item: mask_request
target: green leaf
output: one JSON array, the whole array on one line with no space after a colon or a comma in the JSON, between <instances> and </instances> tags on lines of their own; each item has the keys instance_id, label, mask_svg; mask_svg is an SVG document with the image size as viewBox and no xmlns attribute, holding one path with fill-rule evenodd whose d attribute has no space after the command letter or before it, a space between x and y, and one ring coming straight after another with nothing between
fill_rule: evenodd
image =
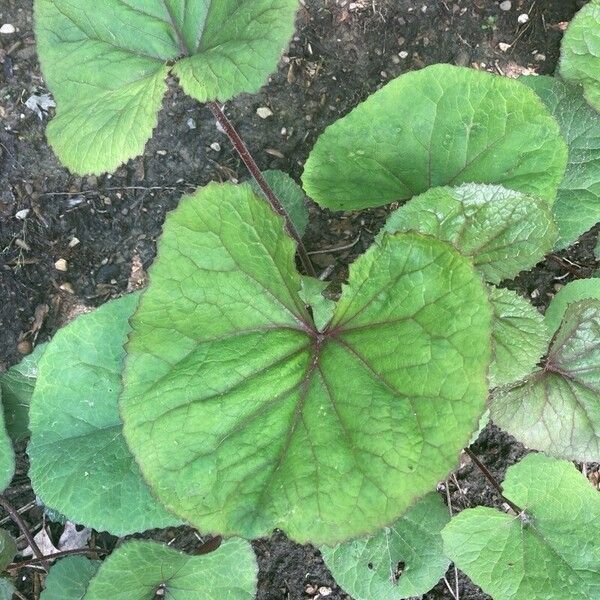
<instances>
[{"instance_id":1,"label":"green leaf","mask_svg":"<svg viewBox=\"0 0 600 600\"><path fill-rule=\"evenodd\" d=\"M540 97L558 122L569 149L569 157L566 174L558 189L557 199L553 208L554 215L559 228L560 235L556 246L560 249L570 245L600 220L600 120L597 113L588 105L578 89L568 85L553 77L537 76L529 76L519 79L526 85L533 89Z\"/></svg>"},{"instance_id":2,"label":"green leaf","mask_svg":"<svg viewBox=\"0 0 600 600\"><path fill-rule=\"evenodd\" d=\"M333 548L323 547L319 548L326 564L338 585L356 600L396 600L426 593L443 577L450 563L443 554L441 530L451 520L448 510L438 493L430 493L417 502L411 509L391 526L385 528L372 537L355 540L341 544Z\"/></svg>"},{"instance_id":3,"label":"green leaf","mask_svg":"<svg viewBox=\"0 0 600 600\"><path fill-rule=\"evenodd\" d=\"M41 595L40 600L82 600L85 595L91 579L95 576L102 562L90 560L82 556L71 556L61 560L51 568L45 582L45 588Z\"/></svg>"},{"instance_id":4,"label":"green leaf","mask_svg":"<svg viewBox=\"0 0 600 600\"><path fill-rule=\"evenodd\" d=\"M4 411L0 410L0 494L7 488L11 481L15 470L15 458L11 440L6 430L4 419ZM0 392L0 408L2 407L2 395Z\"/></svg>"},{"instance_id":5,"label":"green leaf","mask_svg":"<svg viewBox=\"0 0 600 600\"><path fill-rule=\"evenodd\" d=\"M35 0L35 26L39 56L45 79L57 103L57 114L47 128L48 139L61 161L74 172L82 174L112 171L129 159L141 154L157 123L157 115L167 88L165 80L171 70L178 77L185 92L202 102L216 100L225 101L242 92L257 92L274 69L293 31L297 0L102 0Z\"/></svg>"},{"instance_id":6,"label":"green leaf","mask_svg":"<svg viewBox=\"0 0 600 600\"><path fill-rule=\"evenodd\" d=\"M29 408L38 373L38 363L48 345L44 343L37 346L32 353L26 356L16 365L0 376L0 388L2 392L2 399L4 406L4 412L6 428L13 441L21 441L29 437L28 423L29 419Z\"/></svg>"},{"instance_id":7,"label":"green leaf","mask_svg":"<svg viewBox=\"0 0 600 600\"><path fill-rule=\"evenodd\" d=\"M335 302L324 295L325 290L329 287L328 282L321 281L312 277L302 276L301 287L298 293L300 298L304 301L306 305L311 307L314 321L316 326L319 331L323 331L331 320L335 310Z\"/></svg>"},{"instance_id":8,"label":"green leaf","mask_svg":"<svg viewBox=\"0 0 600 600\"><path fill-rule=\"evenodd\" d=\"M557 331L560 326L568 306L578 301L588 299L595 299L600 300L600 278L591 278L572 281L558 291L550 303L544 315L546 325L551 336Z\"/></svg>"},{"instance_id":9,"label":"green leaf","mask_svg":"<svg viewBox=\"0 0 600 600\"><path fill-rule=\"evenodd\" d=\"M600 111L600 0L592 0L575 15L564 35L561 47L561 56L559 69L561 77L570 82L582 85L586 99L596 110Z\"/></svg>"},{"instance_id":10,"label":"green leaf","mask_svg":"<svg viewBox=\"0 0 600 600\"><path fill-rule=\"evenodd\" d=\"M535 94L520 82L481 71L445 65L434 65L418 71L405 74L387 84L347 115L332 125L323 133L309 156L303 177L304 188L308 195L322 205L337 210L354 210L408 199L434 187L458 185L471 182L497 184L553 202L565 169L567 150L556 122Z\"/></svg>"},{"instance_id":11,"label":"green leaf","mask_svg":"<svg viewBox=\"0 0 600 600\"><path fill-rule=\"evenodd\" d=\"M16 589L13 582L9 578L0 577L0 600L12 600Z\"/></svg>"},{"instance_id":12,"label":"green leaf","mask_svg":"<svg viewBox=\"0 0 600 600\"><path fill-rule=\"evenodd\" d=\"M491 387L504 386L519 381L530 374L547 351L550 339L543 317L531 303L513 291L489 286L489 292L494 316L492 334L493 359L490 366L489 377Z\"/></svg>"},{"instance_id":13,"label":"green leaf","mask_svg":"<svg viewBox=\"0 0 600 600\"><path fill-rule=\"evenodd\" d=\"M538 454L529 454L519 463L509 468L503 485L504 495L526 512L522 517L502 513L492 508L480 507L465 510L451 520L442 532L445 552L463 572L495 600L595 600L600 597L600 546L597 542L597 524L600 517L600 496L572 464Z\"/></svg>"},{"instance_id":14,"label":"green leaf","mask_svg":"<svg viewBox=\"0 0 600 600\"><path fill-rule=\"evenodd\" d=\"M543 202L521 193L506 189L500 186L466 184L458 188L434 188L413 199L390 215L385 227L387 232L416 231L429 234L452 244L464 255L470 257L487 280L494 283L516 276L520 271L533 267L553 246L557 236L557 232L550 209Z\"/></svg>"},{"instance_id":15,"label":"green leaf","mask_svg":"<svg viewBox=\"0 0 600 600\"><path fill-rule=\"evenodd\" d=\"M201 530L259 538L279 526L295 540L331 543L374 531L394 520L453 468L483 409L487 392L486 373L490 352L490 310L485 289L470 263L444 242L415 233L385 236L354 264L330 325L319 333L300 295L301 280L294 263L295 245L284 231L283 220L247 186L211 185L184 199L167 220L150 276L151 282L132 321L121 404L125 436L155 494L166 506Z\"/></svg>"},{"instance_id":16,"label":"green leaf","mask_svg":"<svg viewBox=\"0 0 600 600\"><path fill-rule=\"evenodd\" d=\"M0 572L4 571L7 566L12 562L17 552L17 548L14 538L6 531L0 528Z\"/></svg>"},{"instance_id":17,"label":"green leaf","mask_svg":"<svg viewBox=\"0 0 600 600\"><path fill-rule=\"evenodd\" d=\"M124 543L103 562L96 576L92 579L84 600L124 600L151 599L158 595L173 600L255 600L257 577L257 564L252 548L247 542L239 539L231 539L222 543L218 550L202 556L189 556L163 545L147 541L133 541Z\"/></svg>"},{"instance_id":18,"label":"green leaf","mask_svg":"<svg viewBox=\"0 0 600 600\"><path fill-rule=\"evenodd\" d=\"M262 173L267 182L281 202L300 236L303 236L306 231L309 220L309 214L306 198L302 189L289 175L282 171L276 170L269 170ZM263 194L255 180L251 180L250 183L257 196Z\"/></svg>"},{"instance_id":19,"label":"green leaf","mask_svg":"<svg viewBox=\"0 0 600 600\"><path fill-rule=\"evenodd\" d=\"M542 369L532 374L527 380L507 390L501 390L493 395L491 407L492 420L526 446L560 457L583 461L595 461L600 457L600 300L584 300L569 305L562 324L555 337Z\"/></svg>"},{"instance_id":20,"label":"green leaf","mask_svg":"<svg viewBox=\"0 0 600 600\"><path fill-rule=\"evenodd\" d=\"M30 408L31 439L28 448L31 464L30 475L35 492L45 504L65 515L71 521L120 536L135 532L178 524L177 520L153 499L123 438L117 403L121 388L120 377L125 353L123 347L128 331L128 319L138 302L139 294L132 294L106 304L91 313L82 315L58 332L39 362L39 373Z\"/></svg>"}]
</instances>

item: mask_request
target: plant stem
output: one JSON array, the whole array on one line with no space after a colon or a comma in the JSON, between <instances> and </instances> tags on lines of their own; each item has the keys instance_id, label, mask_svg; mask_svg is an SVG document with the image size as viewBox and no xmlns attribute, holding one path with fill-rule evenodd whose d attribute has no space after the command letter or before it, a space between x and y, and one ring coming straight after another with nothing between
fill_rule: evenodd
<instances>
[{"instance_id":1,"label":"plant stem","mask_svg":"<svg viewBox=\"0 0 600 600\"><path fill-rule=\"evenodd\" d=\"M12 563L6 568L11 570L38 564L38 563L73 555L100 554L109 554L110 551L98 548L79 548L81 549L76 549L60 551L59 552L44 556L18 562Z\"/></svg>"},{"instance_id":2,"label":"plant stem","mask_svg":"<svg viewBox=\"0 0 600 600\"><path fill-rule=\"evenodd\" d=\"M252 176L255 180L274 211L285 219L286 227L289 233L296 243L299 257L305 272L311 276L316 277L315 271L302 240L283 205L265 179L245 143L240 136L233 125L217 102L209 102L208 105L212 113L226 134L235 150Z\"/></svg>"},{"instance_id":3,"label":"plant stem","mask_svg":"<svg viewBox=\"0 0 600 600\"><path fill-rule=\"evenodd\" d=\"M35 540L21 516L3 496L0 496L0 506L5 509L13 521L19 528L27 541L32 551L40 562L42 562L43 566L47 568L46 560Z\"/></svg>"},{"instance_id":4,"label":"plant stem","mask_svg":"<svg viewBox=\"0 0 600 600\"><path fill-rule=\"evenodd\" d=\"M489 482L499 494L502 499L517 515L521 515L525 511L504 496L502 487L487 468L469 448L465 448L466 453L480 470Z\"/></svg>"}]
</instances>

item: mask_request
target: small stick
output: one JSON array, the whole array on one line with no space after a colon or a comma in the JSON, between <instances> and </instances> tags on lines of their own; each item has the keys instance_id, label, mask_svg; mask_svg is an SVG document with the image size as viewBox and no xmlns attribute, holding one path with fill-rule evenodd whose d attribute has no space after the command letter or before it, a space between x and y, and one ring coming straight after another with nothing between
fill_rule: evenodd
<instances>
[{"instance_id":1,"label":"small stick","mask_svg":"<svg viewBox=\"0 0 600 600\"><path fill-rule=\"evenodd\" d=\"M0 506L2 506L10 516L14 523L18 526L33 552L45 568L48 566L45 558L34 538L21 516L3 496L0 496Z\"/></svg>"},{"instance_id":2,"label":"small stick","mask_svg":"<svg viewBox=\"0 0 600 600\"><path fill-rule=\"evenodd\" d=\"M502 487L493 476L487 468L469 448L465 448L466 453L481 471L485 477L496 490L502 499L517 515L521 515L525 511L504 496Z\"/></svg>"},{"instance_id":3,"label":"small stick","mask_svg":"<svg viewBox=\"0 0 600 600\"><path fill-rule=\"evenodd\" d=\"M78 548L80 549L75 549L60 551L59 552L44 556L21 561L9 564L6 570L13 570L38 564L42 562L53 560L72 555L101 554L109 554L110 551L99 548Z\"/></svg>"},{"instance_id":4,"label":"small stick","mask_svg":"<svg viewBox=\"0 0 600 600\"><path fill-rule=\"evenodd\" d=\"M281 202L267 182L251 154L246 145L221 107L217 102L209 102L208 105L215 118L229 139L238 155L245 165L248 170L259 186L274 211L285 219L286 227L289 233L296 242L298 254L303 267L307 274L316 277L314 268L298 232Z\"/></svg>"}]
</instances>

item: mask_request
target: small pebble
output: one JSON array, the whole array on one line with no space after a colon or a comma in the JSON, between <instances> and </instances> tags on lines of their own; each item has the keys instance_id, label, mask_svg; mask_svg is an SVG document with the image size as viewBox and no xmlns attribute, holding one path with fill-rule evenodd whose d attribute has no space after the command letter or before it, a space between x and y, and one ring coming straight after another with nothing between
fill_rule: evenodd
<instances>
[{"instance_id":1,"label":"small pebble","mask_svg":"<svg viewBox=\"0 0 600 600\"><path fill-rule=\"evenodd\" d=\"M210 147L211 149L216 152L220 152L221 150L221 145L217 142L215 142L210 145Z\"/></svg>"},{"instance_id":2,"label":"small pebble","mask_svg":"<svg viewBox=\"0 0 600 600\"><path fill-rule=\"evenodd\" d=\"M332 591L332 589L328 587L322 586L323 587L319 587L319 594L324 597L331 595Z\"/></svg>"},{"instance_id":3,"label":"small pebble","mask_svg":"<svg viewBox=\"0 0 600 600\"><path fill-rule=\"evenodd\" d=\"M80 241L77 237L73 237L68 244L69 248L73 248L79 244L80 242Z\"/></svg>"},{"instance_id":4,"label":"small pebble","mask_svg":"<svg viewBox=\"0 0 600 600\"><path fill-rule=\"evenodd\" d=\"M399 57L402 59L406 59L408 56L408 52L406 51L403 51L399 52Z\"/></svg>"},{"instance_id":5,"label":"small pebble","mask_svg":"<svg viewBox=\"0 0 600 600\"><path fill-rule=\"evenodd\" d=\"M265 119L273 115L273 112L267 107L259 107L256 111L257 114L260 118Z\"/></svg>"},{"instance_id":6,"label":"small pebble","mask_svg":"<svg viewBox=\"0 0 600 600\"><path fill-rule=\"evenodd\" d=\"M21 210L20 210L15 213L15 217L19 220L25 220L29 214L30 213L30 209L23 209Z\"/></svg>"},{"instance_id":7,"label":"small pebble","mask_svg":"<svg viewBox=\"0 0 600 600\"><path fill-rule=\"evenodd\" d=\"M509 48L510 50L511 45L503 42L499 42L498 46L502 52L504 52L508 51Z\"/></svg>"},{"instance_id":8,"label":"small pebble","mask_svg":"<svg viewBox=\"0 0 600 600\"><path fill-rule=\"evenodd\" d=\"M69 271L68 270L68 263L65 259L61 258L56 261L54 265L56 270L63 272Z\"/></svg>"},{"instance_id":9,"label":"small pebble","mask_svg":"<svg viewBox=\"0 0 600 600\"><path fill-rule=\"evenodd\" d=\"M512 3L510 0L506 0L502 2L501 2L499 6L500 9L504 11L510 11L512 7Z\"/></svg>"},{"instance_id":10,"label":"small pebble","mask_svg":"<svg viewBox=\"0 0 600 600\"><path fill-rule=\"evenodd\" d=\"M518 20L517 18L518 23L522 25L527 23L530 19L528 14L524 13L520 15L519 14Z\"/></svg>"},{"instance_id":11,"label":"small pebble","mask_svg":"<svg viewBox=\"0 0 600 600\"><path fill-rule=\"evenodd\" d=\"M4 34L8 35L13 34L17 31L14 25L10 24L6 23L8 24L3 24L0 28L0 34Z\"/></svg>"},{"instance_id":12,"label":"small pebble","mask_svg":"<svg viewBox=\"0 0 600 600\"><path fill-rule=\"evenodd\" d=\"M24 341L19 342L17 346L17 350L20 354L25 355L26 355L30 354L32 350L32 346L30 341L26 340L22 340Z\"/></svg>"},{"instance_id":13,"label":"small pebble","mask_svg":"<svg viewBox=\"0 0 600 600\"><path fill-rule=\"evenodd\" d=\"M68 293L73 294L75 293L73 286L68 282L65 282L59 286L59 289Z\"/></svg>"},{"instance_id":14,"label":"small pebble","mask_svg":"<svg viewBox=\"0 0 600 600\"><path fill-rule=\"evenodd\" d=\"M189 118L187 121L187 125L190 130L195 130L197 127L196 121L192 118Z\"/></svg>"}]
</instances>

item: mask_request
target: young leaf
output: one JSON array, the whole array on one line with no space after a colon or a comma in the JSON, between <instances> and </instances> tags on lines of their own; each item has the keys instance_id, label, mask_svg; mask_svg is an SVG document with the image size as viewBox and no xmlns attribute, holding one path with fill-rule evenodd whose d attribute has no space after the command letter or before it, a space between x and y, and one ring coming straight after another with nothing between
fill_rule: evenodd
<instances>
[{"instance_id":1,"label":"young leaf","mask_svg":"<svg viewBox=\"0 0 600 600\"><path fill-rule=\"evenodd\" d=\"M168 218L150 274L151 282L132 321L121 402L125 436L147 479L161 501L201 530L253 538L268 534L278 526L296 540L332 543L374 531L395 519L455 466L459 450L465 445L485 404L491 314L485 289L471 264L444 242L418 234L386 235L354 264L330 325L319 333L299 295L301 280L294 263L295 245L284 231L283 220L247 186L211 184L183 201Z\"/></svg>"},{"instance_id":2,"label":"young leaf","mask_svg":"<svg viewBox=\"0 0 600 600\"><path fill-rule=\"evenodd\" d=\"M0 528L0 572L4 571L6 568L12 561L17 553L17 548L14 538L6 531Z\"/></svg>"},{"instance_id":3,"label":"young leaf","mask_svg":"<svg viewBox=\"0 0 600 600\"><path fill-rule=\"evenodd\" d=\"M171 70L178 78L186 93L202 102L214 100L225 101L242 92L256 92L274 69L293 31L297 0L102 0L35 0L35 17L38 52L45 78L57 104L57 114L47 128L48 139L61 161L74 172L82 174L112 171L129 159L141 154L157 122L157 115L167 88L165 80Z\"/></svg>"},{"instance_id":4,"label":"young leaf","mask_svg":"<svg viewBox=\"0 0 600 600\"><path fill-rule=\"evenodd\" d=\"M490 366L489 377L491 387L505 386L523 379L532 372L547 350L550 339L543 317L531 303L513 291L489 286L488 290L493 311L492 345L493 351L493 359Z\"/></svg>"},{"instance_id":5,"label":"young leaf","mask_svg":"<svg viewBox=\"0 0 600 600\"><path fill-rule=\"evenodd\" d=\"M40 600L82 600L86 593L90 581L97 572L102 562L90 560L82 556L69 556L61 560L51 568L45 582L45 588L40 597Z\"/></svg>"},{"instance_id":6,"label":"young leaf","mask_svg":"<svg viewBox=\"0 0 600 600\"><path fill-rule=\"evenodd\" d=\"M533 267L553 246L556 240L557 232L551 211L545 203L519 192L508 190L500 186L466 184L458 188L434 188L413 199L390 215L385 227L387 232L406 231L419 231L449 242L470 258L488 281L497 283L503 279L515 277L520 271Z\"/></svg>"},{"instance_id":7,"label":"young leaf","mask_svg":"<svg viewBox=\"0 0 600 600\"><path fill-rule=\"evenodd\" d=\"M16 365L0 376L0 388L2 392L2 401L4 405L4 412L6 428L13 441L21 441L29 437L28 423L29 419L29 408L37 376L39 360L47 347L47 343L37 345L32 353L26 356Z\"/></svg>"},{"instance_id":8,"label":"young leaf","mask_svg":"<svg viewBox=\"0 0 600 600\"><path fill-rule=\"evenodd\" d=\"M31 461L30 475L35 492L45 504L67 516L69 520L120 536L152 528L165 527L179 523L151 495L123 439L117 403L121 387L120 378L124 354L123 346L128 332L128 319L138 302L139 294L132 294L106 304L91 313L82 315L58 332L39 362L39 373L30 408L31 440L27 450Z\"/></svg>"},{"instance_id":9,"label":"young leaf","mask_svg":"<svg viewBox=\"0 0 600 600\"><path fill-rule=\"evenodd\" d=\"M569 305L560 328L554 339L542 370L536 372L523 382L509 389L500 390L492 397L491 412L492 420L528 447L543 451L559 457L583 461L599 460L600 454L600 300L584 300Z\"/></svg>"},{"instance_id":10,"label":"young leaf","mask_svg":"<svg viewBox=\"0 0 600 600\"><path fill-rule=\"evenodd\" d=\"M124 543L103 562L97 574L91 581L84 600L127 600L161 597L176 600L255 600L257 577L257 562L250 544L240 539L231 539L222 543L218 550L201 556L189 556L163 545L147 541L132 541Z\"/></svg>"},{"instance_id":11,"label":"young leaf","mask_svg":"<svg viewBox=\"0 0 600 600\"><path fill-rule=\"evenodd\" d=\"M443 554L441 531L450 519L448 510L438 493L430 493L420 500L390 527L386 527L374 536L344 543L332 548L322 546L320 550L327 566L337 583L356 600L397 600L426 593L443 577L450 563Z\"/></svg>"},{"instance_id":12,"label":"young leaf","mask_svg":"<svg viewBox=\"0 0 600 600\"><path fill-rule=\"evenodd\" d=\"M573 303L581 300L590 299L600 300L600 278L590 278L586 279L581 279L570 282L565 286L559 290L550 303L545 313L544 318L549 332L552 336L560 326L568 306Z\"/></svg>"},{"instance_id":13,"label":"young leaf","mask_svg":"<svg viewBox=\"0 0 600 600\"><path fill-rule=\"evenodd\" d=\"M308 195L322 205L337 210L354 210L408 199L434 187L458 185L469 182L498 184L552 202L564 173L567 157L567 149L556 122L535 94L517 81L480 71L448 65L434 65L418 71L405 74L387 84L349 114L332 125L322 134L309 156L303 177L304 188Z\"/></svg>"},{"instance_id":14,"label":"young leaf","mask_svg":"<svg viewBox=\"0 0 600 600\"><path fill-rule=\"evenodd\" d=\"M479 507L462 511L442 530L444 549L448 557L479 586L496 600L593 600L600 597L600 546L597 542L597 524L600 517L600 496L572 464L538 454L529 454L519 463L509 468L503 486L505 496L526 511L521 517L503 513L491 508Z\"/></svg>"},{"instance_id":15,"label":"young leaf","mask_svg":"<svg viewBox=\"0 0 600 600\"><path fill-rule=\"evenodd\" d=\"M592 0L577 13L571 22L563 38L561 48L560 75L569 82L582 85L586 99L596 110L600 111L600 0Z\"/></svg>"},{"instance_id":16,"label":"young leaf","mask_svg":"<svg viewBox=\"0 0 600 600\"><path fill-rule=\"evenodd\" d=\"M262 173L264 177L279 199L286 210L293 224L300 236L303 236L306 231L309 220L309 214L306 198L302 189L289 175L282 171L276 170L269 170ZM251 180L250 184L257 195L263 194L255 180Z\"/></svg>"},{"instance_id":17,"label":"young leaf","mask_svg":"<svg viewBox=\"0 0 600 600\"><path fill-rule=\"evenodd\" d=\"M299 293L299 297L304 301L306 305L311 307L316 328L320 331L323 331L332 318L335 310L335 302L323 295L329 284L312 277L303 276Z\"/></svg>"},{"instance_id":18,"label":"young leaf","mask_svg":"<svg viewBox=\"0 0 600 600\"><path fill-rule=\"evenodd\" d=\"M560 233L556 248L563 248L573 243L584 233L600 221L600 117L587 103L578 89L568 85L556 78L543 76L528 76L519 79L526 85L533 89L540 97L558 122L569 149L569 157L566 174L558 189L557 199L553 207L553 211Z\"/></svg>"},{"instance_id":19,"label":"young leaf","mask_svg":"<svg viewBox=\"0 0 600 600\"><path fill-rule=\"evenodd\" d=\"M4 424L4 411L0 409L0 494L7 488L11 481L15 470L15 460L14 453L10 437L9 437ZM0 408L2 408L2 395L0 392Z\"/></svg>"}]
</instances>

